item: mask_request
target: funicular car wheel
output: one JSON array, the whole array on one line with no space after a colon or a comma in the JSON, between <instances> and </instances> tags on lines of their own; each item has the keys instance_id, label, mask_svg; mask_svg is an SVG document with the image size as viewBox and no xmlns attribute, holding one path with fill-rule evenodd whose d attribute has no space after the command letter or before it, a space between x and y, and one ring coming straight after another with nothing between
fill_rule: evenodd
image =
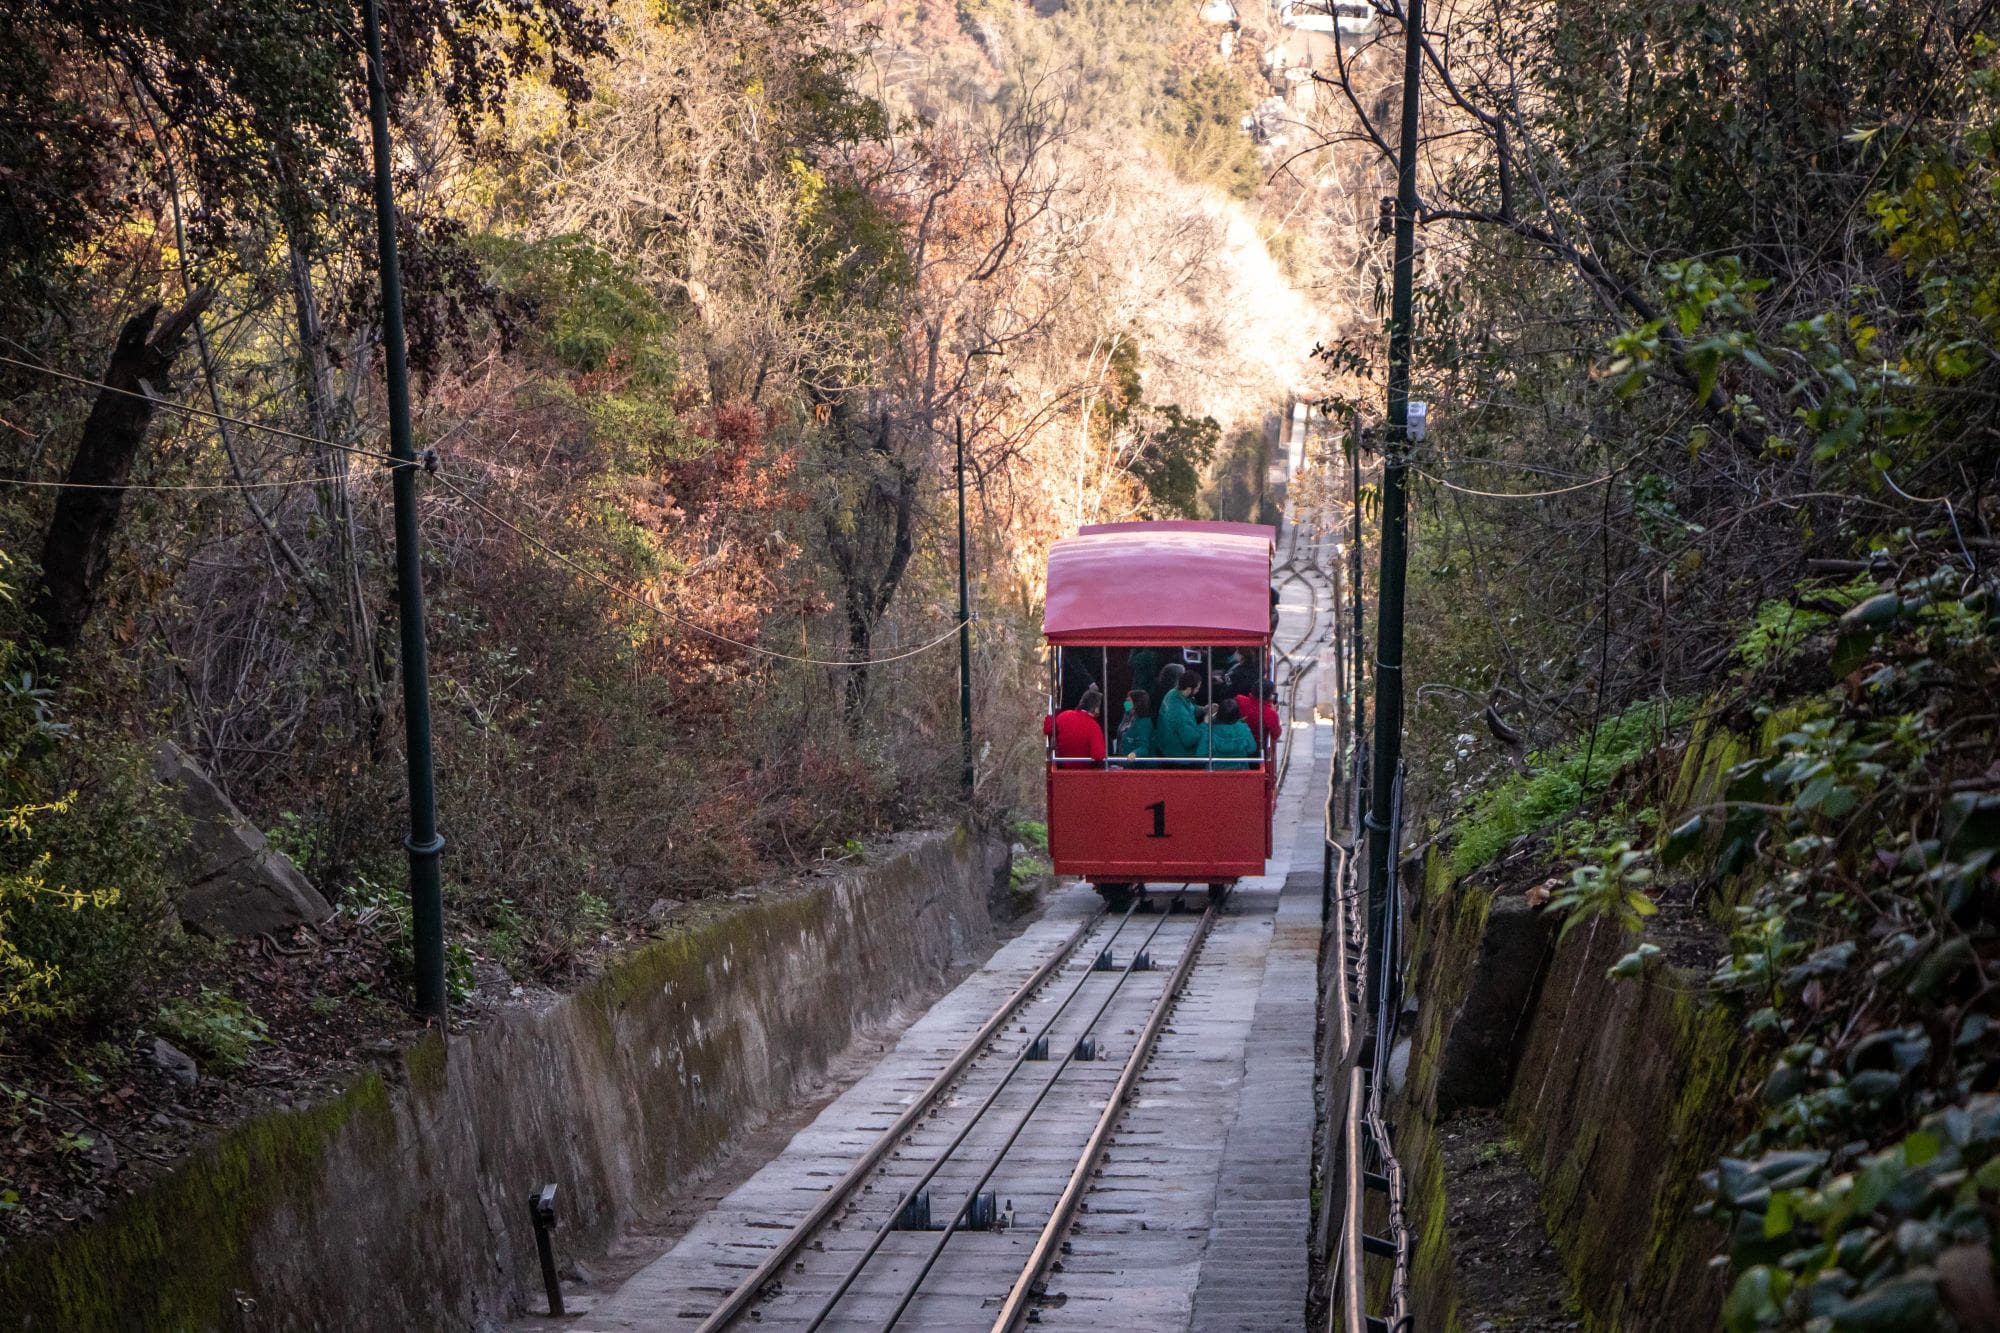
<instances>
[{"instance_id":1,"label":"funicular car wheel","mask_svg":"<svg viewBox=\"0 0 2000 1333\"><path fill-rule=\"evenodd\" d=\"M1132 883L1097 883L1094 888L1102 896L1109 911L1122 912L1131 906L1140 887Z\"/></svg>"}]
</instances>

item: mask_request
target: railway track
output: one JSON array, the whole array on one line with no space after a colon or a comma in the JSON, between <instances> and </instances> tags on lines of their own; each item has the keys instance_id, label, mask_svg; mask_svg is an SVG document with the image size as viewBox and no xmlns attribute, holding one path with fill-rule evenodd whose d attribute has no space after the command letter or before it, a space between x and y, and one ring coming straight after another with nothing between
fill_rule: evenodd
<instances>
[{"instance_id":1,"label":"railway track","mask_svg":"<svg viewBox=\"0 0 2000 1333\"><path fill-rule=\"evenodd\" d=\"M1158 894L1153 909L1093 918L988 1021L944 1072L883 1132L834 1188L699 1325L700 1333L744 1326L791 1329L1014 1328L1027 1320L1042 1276L1059 1258L1064 1230L1084 1196L1121 1106L1139 1076L1216 916L1214 906L1197 913L1172 911L1170 895Z\"/></svg>"}]
</instances>

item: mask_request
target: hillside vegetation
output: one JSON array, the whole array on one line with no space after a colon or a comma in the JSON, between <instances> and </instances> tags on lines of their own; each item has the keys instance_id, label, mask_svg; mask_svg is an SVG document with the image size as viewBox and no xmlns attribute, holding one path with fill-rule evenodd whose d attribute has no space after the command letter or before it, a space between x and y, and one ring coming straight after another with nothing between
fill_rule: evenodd
<instances>
[{"instance_id":1,"label":"hillside vegetation","mask_svg":"<svg viewBox=\"0 0 2000 1333\"><path fill-rule=\"evenodd\" d=\"M1501 5L1468 0L1435 11L1425 65L1415 396L1432 403L1430 437L1414 452L1410 777L1461 875L1510 857L1509 884L1551 877L1552 910L1624 925L1632 948L1616 975L1719 995L1740 1024L1754 1080L1726 1092L1741 1138L1705 1180L1734 1284L1722 1317L1730 1330L1994 1328L2000 1185L2000 1071L1993 1031L2000 952L2000 628L1994 400L2000 385L2000 222L1995 173L2000 80L1993 5L1918 3ZM1357 65L1319 127L1387 192L1394 111ZM1375 410L1381 351L1372 334L1327 348L1331 411ZM1667 970L1657 913L1717 961L1707 976Z\"/></svg>"},{"instance_id":2,"label":"hillside vegetation","mask_svg":"<svg viewBox=\"0 0 2000 1333\"><path fill-rule=\"evenodd\" d=\"M1259 177L1238 121L1253 77L1188 16L1117 2L1050 16L904 5L393 0L383 7L417 442L451 988L471 1010L572 981L605 953L671 921L685 901L862 854L869 834L959 814L953 440L963 430L971 508L979 807L1037 813L1039 569L1048 541L1088 520L1198 514L1226 457L1261 475L1265 424L1304 373L1306 306L1267 252L1246 201ZM0 1231L73 1217L119 1169L170 1158L187 1121L236 1114L233 1087L290 1089L408 1022L409 936L397 609L360 8L344 0L149 6L0 2L0 640L0 769L8 838L0 878L0 1135L11 1143ZM204 940L177 927L172 851L188 830L152 777L153 748L174 740L337 906L326 927L275 943ZM198 1058L201 1089L176 1094L147 1055L159 1035Z\"/></svg>"}]
</instances>

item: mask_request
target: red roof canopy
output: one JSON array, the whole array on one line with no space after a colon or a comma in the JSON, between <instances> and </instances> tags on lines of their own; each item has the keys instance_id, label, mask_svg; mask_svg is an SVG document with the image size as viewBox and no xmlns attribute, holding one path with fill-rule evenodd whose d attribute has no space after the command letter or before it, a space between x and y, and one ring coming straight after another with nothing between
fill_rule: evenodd
<instances>
[{"instance_id":1,"label":"red roof canopy","mask_svg":"<svg viewBox=\"0 0 2000 1333\"><path fill-rule=\"evenodd\" d=\"M1273 528L1256 524L1173 521L1085 526L1078 536L1057 541L1050 550L1044 620L1044 636L1051 643L1127 646L1161 645L1256 645L1269 638Z\"/></svg>"}]
</instances>

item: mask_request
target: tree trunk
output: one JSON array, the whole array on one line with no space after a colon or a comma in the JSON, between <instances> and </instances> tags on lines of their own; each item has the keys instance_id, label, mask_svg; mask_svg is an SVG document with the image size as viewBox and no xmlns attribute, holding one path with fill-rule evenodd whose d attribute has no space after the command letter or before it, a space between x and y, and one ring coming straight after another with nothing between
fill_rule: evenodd
<instances>
[{"instance_id":1,"label":"tree trunk","mask_svg":"<svg viewBox=\"0 0 2000 1333\"><path fill-rule=\"evenodd\" d=\"M871 656L873 622L867 611L866 591L857 586L850 586L846 592L848 635L847 639L848 657L858 664L846 668L843 693L844 715L850 729L858 728L866 702L870 673L868 662Z\"/></svg>"},{"instance_id":2,"label":"tree trunk","mask_svg":"<svg viewBox=\"0 0 2000 1333\"><path fill-rule=\"evenodd\" d=\"M846 668L844 700L849 728L858 728L869 685L873 629L887 610L911 561L921 467L895 454L891 423L886 409L880 411L866 451L875 456L869 466L873 473L857 499L848 525L829 519L826 527L830 551L840 578L848 627L849 657L859 664ZM844 410L836 406L833 417L844 441L853 440Z\"/></svg>"},{"instance_id":3,"label":"tree trunk","mask_svg":"<svg viewBox=\"0 0 2000 1333\"><path fill-rule=\"evenodd\" d=\"M45 538L40 579L32 605L48 649L67 654L77 647L109 566L111 550L131 468L157 409L159 393L170 387L167 377L189 327L211 302L212 291L200 287L181 308L157 324L162 306L155 302L126 323L112 353L67 476L68 488L59 493Z\"/></svg>"}]
</instances>

